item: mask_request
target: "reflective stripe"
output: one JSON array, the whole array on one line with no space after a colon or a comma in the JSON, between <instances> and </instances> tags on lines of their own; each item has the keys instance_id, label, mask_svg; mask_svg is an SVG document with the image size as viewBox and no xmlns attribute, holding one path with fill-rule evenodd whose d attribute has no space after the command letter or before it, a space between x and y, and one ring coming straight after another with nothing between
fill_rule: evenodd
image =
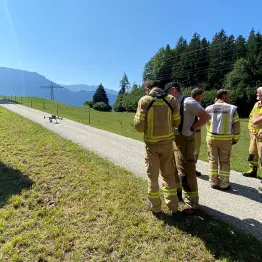
<instances>
[{"instance_id":1,"label":"reflective stripe","mask_svg":"<svg viewBox=\"0 0 262 262\"><path fill-rule=\"evenodd\" d=\"M230 172L226 171L220 171L220 174L218 175L223 176L229 177L230 176Z\"/></svg>"},{"instance_id":2,"label":"reflective stripe","mask_svg":"<svg viewBox=\"0 0 262 262\"><path fill-rule=\"evenodd\" d=\"M239 122L239 116L238 115L234 117L233 120L234 123Z\"/></svg>"},{"instance_id":3,"label":"reflective stripe","mask_svg":"<svg viewBox=\"0 0 262 262\"><path fill-rule=\"evenodd\" d=\"M183 192L186 196L193 197L198 197L198 192L197 191L195 192L186 192L184 189Z\"/></svg>"},{"instance_id":4,"label":"reflective stripe","mask_svg":"<svg viewBox=\"0 0 262 262\"><path fill-rule=\"evenodd\" d=\"M178 113L174 114L173 115L173 120L179 120L180 118L180 114Z\"/></svg>"},{"instance_id":5,"label":"reflective stripe","mask_svg":"<svg viewBox=\"0 0 262 262\"><path fill-rule=\"evenodd\" d=\"M209 174L214 174L214 175L218 174L218 169L209 169Z\"/></svg>"},{"instance_id":6,"label":"reflective stripe","mask_svg":"<svg viewBox=\"0 0 262 262\"><path fill-rule=\"evenodd\" d=\"M160 192L159 191L157 192L149 192L148 194L148 198L155 199L161 198L160 197Z\"/></svg>"},{"instance_id":7,"label":"reflective stripe","mask_svg":"<svg viewBox=\"0 0 262 262\"><path fill-rule=\"evenodd\" d=\"M233 134L231 135L225 135L219 134L221 135L215 134L213 134L209 132L207 132L207 139L219 140L223 140L227 141L232 140L233 136Z\"/></svg>"},{"instance_id":8,"label":"reflective stripe","mask_svg":"<svg viewBox=\"0 0 262 262\"><path fill-rule=\"evenodd\" d=\"M144 136L144 140L147 142L155 143L160 141L163 140L173 140L174 138L174 134L169 134L171 135L163 136L152 137L148 136Z\"/></svg>"},{"instance_id":9,"label":"reflective stripe","mask_svg":"<svg viewBox=\"0 0 262 262\"><path fill-rule=\"evenodd\" d=\"M136 113L135 118L137 120L145 120L145 113Z\"/></svg>"}]
</instances>

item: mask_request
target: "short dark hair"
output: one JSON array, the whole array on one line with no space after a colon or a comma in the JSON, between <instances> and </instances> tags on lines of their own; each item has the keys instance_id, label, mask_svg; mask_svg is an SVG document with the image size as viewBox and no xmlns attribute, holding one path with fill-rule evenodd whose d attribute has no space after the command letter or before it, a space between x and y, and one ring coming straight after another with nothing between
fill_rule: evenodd
<instances>
[{"instance_id":1,"label":"short dark hair","mask_svg":"<svg viewBox=\"0 0 262 262\"><path fill-rule=\"evenodd\" d=\"M172 88L176 88L178 92L181 92L181 88L179 84L180 83L175 82L171 82L167 84L166 83L165 90L166 91L167 91Z\"/></svg>"},{"instance_id":2,"label":"short dark hair","mask_svg":"<svg viewBox=\"0 0 262 262\"><path fill-rule=\"evenodd\" d=\"M165 83L167 83L163 80L145 80L143 84L144 88L147 88L151 90L152 88L157 87L163 89L165 88Z\"/></svg>"},{"instance_id":3,"label":"short dark hair","mask_svg":"<svg viewBox=\"0 0 262 262\"><path fill-rule=\"evenodd\" d=\"M198 95L202 95L204 92L205 91L201 88L197 87L198 88L194 88L191 92L191 96L192 98L196 98Z\"/></svg>"},{"instance_id":4,"label":"short dark hair","mask_svg":"<svg viewBox=\"0 0 262 262\"><path fill-rule=\"evenodd\" d=\"M217 91L217 95L216 96L217 99L222 99L223 97L223 95L225 95L229 94L229 91L225 89L221 89Z\"/></svg>"}]
</instances>

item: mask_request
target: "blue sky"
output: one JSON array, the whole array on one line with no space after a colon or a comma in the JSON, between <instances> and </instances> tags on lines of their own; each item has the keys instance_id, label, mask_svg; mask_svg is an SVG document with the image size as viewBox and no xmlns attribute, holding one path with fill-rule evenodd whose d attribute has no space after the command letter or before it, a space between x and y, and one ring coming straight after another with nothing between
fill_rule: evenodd
<instances>
[{"instance_id":1,"label":"blue sky","mask_svg":"<svg viewBox=\"0 0 262 262\"><path fill-rule=\"evenodd\" d=\"M195 31L211 40L217 30L224 28L228 34L243 34L246 38L252 28L262 31L262 20L261 16L262 0L160 0L9 0L0 0L0 66L23 69L39 73L60 84L97 84L102 83L107 88L118 90L119 83L125 71L131 82L141 83L141 76L145 64L162 45L170 44L173 48L181 35L189 40Z\"/></svg>"}]
</instances>

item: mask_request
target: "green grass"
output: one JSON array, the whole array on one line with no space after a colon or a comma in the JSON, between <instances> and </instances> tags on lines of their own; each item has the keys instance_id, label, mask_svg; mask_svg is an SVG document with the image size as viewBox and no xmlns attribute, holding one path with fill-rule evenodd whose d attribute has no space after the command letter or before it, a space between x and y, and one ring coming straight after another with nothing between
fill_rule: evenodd
<instances>
[{"instance_id":1,"label":"green grass","mask_svg":"<svg viewBox=\"0 0 262 262\"><path fill-rule=\"evenodd\" d=\"M133 123L134 113L101 112L91 110L91 121L90 125L98 128L122 135L128 137L142 141L142 135L134 130ZM32 107L43 111L44 110L50 113L57 114L57 104L58 106L58 111L61 116L89 125L88 120L88 107L72 107L61 103L57 103L53 101L37 98L25 97L22 101L23 105L31 107L31 99L32 101ZM248 155L249 141L249 136L247 128L248 123L248 119L241 119L241 136L240 140L238 144L233 146L231 161L231 165L232 169L238 171L243 172L249 170L247 159ZM202 140L201 151L199 159L206 161L208 160L207 155L207 150L205 138L206 134L206 130L205 126L202 130ZM15 101L21 102L21 97L17 97Z\"/></svg>"},{"instance_id":2,"label":"green grass","mask_svg":"<svg viewBox=\"0 0 262 262\"><path fill-rule=\"evenodd\" d=\"M0 261L158 261L262 261L262 243L251 236L237 230L225 223L215 219L203 212L198 216L184 219L176 222L166 216L161 222L155 218L146 210L146 198L147 184L145 180L109 162L63 138L24 118L0 107L1 122L0 129L0 190Z\"/></svg>"}]
</instances>

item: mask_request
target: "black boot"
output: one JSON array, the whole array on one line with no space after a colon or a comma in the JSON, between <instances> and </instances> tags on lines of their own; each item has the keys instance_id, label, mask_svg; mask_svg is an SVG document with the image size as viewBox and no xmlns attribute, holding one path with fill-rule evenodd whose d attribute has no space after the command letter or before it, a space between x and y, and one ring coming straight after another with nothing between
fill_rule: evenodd
<instances>
[{"instance_id":1,"label":"black boot","mask_svg":"<svg viewBox=\"0 0 262 262\"><path fill-rule=\"evenodd\" d=\"M196 176L199 177L202 175L201 172L200 172L196 170Z\"/></svg>"},{"instance_id":2,"label":"black boot","mask_svg":"<svg viewBox=\"0 0 262 262\"><path fill-rule=\"evenodd\" d=\"M258 169L255 165L251 170L242 174L243 176L247 177L251 177L256 178L257 176L257 169Z\"/></svg>"}]
</instances>

